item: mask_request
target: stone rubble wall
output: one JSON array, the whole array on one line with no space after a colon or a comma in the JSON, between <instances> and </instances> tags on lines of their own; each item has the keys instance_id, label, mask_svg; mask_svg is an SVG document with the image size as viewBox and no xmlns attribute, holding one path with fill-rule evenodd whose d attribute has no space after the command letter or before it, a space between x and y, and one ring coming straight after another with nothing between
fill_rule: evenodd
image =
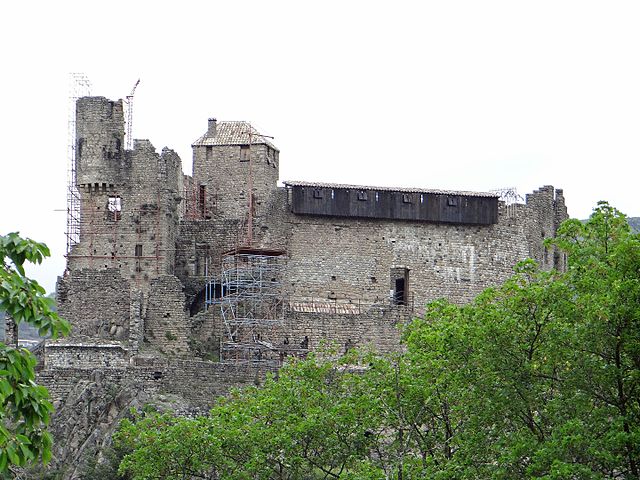
<instances>
[{"instance_id":1,"label":"stone rubble wall","mask_svg":"<svg viewBox=\"0 0 640 480\"><path fill-rule=\"evenodd\" d=\"M157 349L160 353L170 355L185 355L189 354L188 339L189 332L188 328L187 313L185 309L185 299L180 281L174 276L168 275L156 278L152 281L148 299L144 329L144 340Z\"/></svg>"},{"instance_id":2,"label":"stone rubble wall","mask_svg":"<svg viewBox=\"0 0 640 480\"><path fill-rule=\"evenodd\" d=\"M196 188L205 184L206 198L206 210L211 218L221 217L246 220L248 209L248 161L240 161L240 145L231 145L227 146L194 146L193 180ZM259 218L264 217L266 206L274 192L274 188L278 180L278 169L276 164L268 160L267 153L268 147L263 144L254 144L251 148L251 161L253 180L253 187L255 206L255 216ZM238 179L234 182L227 181L228 179Z\"/></svg>"},{"instance_id":3,"label":"stone rubble wall","mask_svg":"<svg viewBox=\"0 0 640 480\"><path fill-rule=\"evenodd\" d=\"M130 321L131 287L129 281L123 278L117 269L96 270L84 269L66 275L58 279L57 288L57 295L59 314L72 324L71 338L83 337L125 341L129 336Z\"/></svg>"}]
</instances>

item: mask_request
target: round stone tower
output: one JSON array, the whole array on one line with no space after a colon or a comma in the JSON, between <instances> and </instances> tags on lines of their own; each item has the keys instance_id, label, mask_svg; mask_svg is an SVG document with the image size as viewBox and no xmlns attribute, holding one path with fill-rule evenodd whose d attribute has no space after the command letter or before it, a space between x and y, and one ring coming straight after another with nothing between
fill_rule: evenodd
<instances>
[{"instance_id":1,"label":"round stone tower","mask_svg":"<svg viewBox=\"0 0 640 480\"><path fill-rule=\"evenodd\" d=\"M76 111L76 178L78 187L88 186L110 186L121 183L125 159L124 144L124 117L122 100L112 101L104 97L84 97L77 100Z\"/></svg>"}]
</instances>

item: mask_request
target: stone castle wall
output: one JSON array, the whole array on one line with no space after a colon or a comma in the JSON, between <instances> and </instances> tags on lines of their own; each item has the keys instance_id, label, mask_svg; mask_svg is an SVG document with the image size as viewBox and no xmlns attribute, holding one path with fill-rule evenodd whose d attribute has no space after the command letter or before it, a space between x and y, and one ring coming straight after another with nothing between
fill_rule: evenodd
<instances>
[{"instance_id":1,"label":"stone castle wall","mask_svg":"<svg viewBox=\"0 0 640 480\"><path fill-rule=\"evenodd\" d=\"M59 312L73 324L72 337L47 344L39 377L61 409L58 423L73 425L83 408L94 423L59 427L57 437L77 439L80 450L86 432L120 416L126 407L167 395L180 399L174 409L184 411L204 409L232 387L259 383L267 371L267 366L332 345L341 353L356 346L389 353L400 348L401 328L430 301L443 297L457 303L469 302L486 287L505 281L516 262L531 256L545 268L566 268L565 256L542 245L567 216L563 192L548 185L526 196L526 203L499 206L497 221L486 225L294 214L291 189L278 187L278 152L271 144L258 142L250 146L254 202L252 243L248 243L247 226L249 197L247 149L240 143L224 144L224 136L216 139L215 133L231 126L209 122L209 131L194 144L193 176L183 175L179 155L165 147L159 154L148 140L136 140L132 151L123 148L124 123L122 104L99 97L79 99L77 111L77 175L81 214L80 241L69 254L67 270L57 283ZM206 285L214 279L219 286L208 290L219 302L222 258L239 247L249 251L272 251L283 259L281 306L283 317L269 325L238 328L236 341L257 346L237 365L201 359L219 359L223 343L231 341L218 304L206 306ZM72 448L60 455L72 460Z\"/></svg>"}]
</instances>

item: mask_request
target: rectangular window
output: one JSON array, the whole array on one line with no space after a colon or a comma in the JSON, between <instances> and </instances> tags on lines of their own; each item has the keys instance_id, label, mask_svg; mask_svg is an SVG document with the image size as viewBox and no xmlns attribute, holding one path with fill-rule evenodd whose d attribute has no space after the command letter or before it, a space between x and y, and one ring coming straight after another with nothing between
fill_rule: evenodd
<instances>
[{"instance_id":1,"label":"rectangular window","mask_svg":"<svg viewBox=\"0 0 640 480\"><path fill-rule=\"evenodd\" d=\"M141 272L142 270L141 266L142 248L142 244L136 244L135 247L136 267L136 272Z\"/></svg>"},{"instance_id":2,"label":"rectangular window","mask_svg":"<svg viewBox=\"0 0 640 480\"><path fill-rule=\"evenodd\" d=\"M206 212L206 185L202 183L199 187L199 196L198 201L200 217L204 219Z\"/></svg>"},{"instance_id":3,"label":"rectangular window","mask_svg":"<svg viewBox=\"0 0 640 480\"><path fill-rule=\"evenodd\" d=\"M450 206L457 206L457 198L455 197L448 197L447 201L447 205Z\"/></svg>"},{"instance_id":4,"label":"rectangular window","mask_svg":"<svg viewBox=\"0 0 640 480\"><path fill-rule=\"evenodd\" d=\"M323 198L322 191L322 189L316 188L313 193L313 198L319 199Z\"/></svg>"},{"instance_id":5,"label":"rectangular window","mask_svg":"<svg viewBox=\"0 0 640 480\"><path fill-rule=\"evenodd\" d=\"M362 201L366 201L368 198L368 196L367 191L363 190L362 190L358 192L357 196L358 200Z\"/></svg>"},{"instance_id":6,"label":"rectangular window","mask_svg":"<svg viewBox=\"0 0 640 480\"><path fill-rule=\"evenodd\" d=\"M249 145L241 145L240 148L240 160L241 162L245 162L249 161L250 149Z\"/></svg>"},{"instance_id":7,"label":"rectangular window","mask_svg":"<svg viewBox=\"0 0 640 480\"><path fill-rule=\"evenodd\" d=\"M120 197L109 197L107 207L108 216L109 220L116 221L120 220L121 218L122 205Z\"/></svg>"},{"instance_id":8,"label":"rectangular window","mask_svg":"<svg viewBox=\"0 0 640 480\"><path fill-rule=\"evenodd\" d=\"M393 305L403 306L409 304L410 297L409 296L409 268L391 268L391 301Z\"/></svg>"},{"instance_id":9,"label":"rectangular window","mask_svg":"<svg viewBox=\"0 0 640 480\"><path fill-rule=\"evenodd\" d=\"M402 197L403 203L407 204L411 204L412 202L411 195L407 193L403 194L402 193Z\"/></svg>"}]
</instances>

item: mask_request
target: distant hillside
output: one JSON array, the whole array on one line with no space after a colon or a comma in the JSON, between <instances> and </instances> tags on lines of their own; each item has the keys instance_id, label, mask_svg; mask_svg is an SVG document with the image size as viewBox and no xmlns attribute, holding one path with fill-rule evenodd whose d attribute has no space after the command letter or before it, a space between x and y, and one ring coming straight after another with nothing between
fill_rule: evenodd
<instances>
[{"instance_id":1,"label":"distant hillside","mask_svg":"<svg viewBox=\"0 0 640 480\"><path fill-rule=\"evenodd\" d=\"M19 339L24 340L40 340L43 338L40 337L36 328L28 324L23 323L19 325ZM0 312L0 341L4 341L5 312ZM53 298L54 294L48 295Z\"/></svg>"},{"instance_id":2,"label":"distant hillside","mask_svg":"<svg viewBox=\"0 0 640 480\"><path fill-rule=\"evenodd\" d=\"M631 228L634 233L640 233L640 217L627 217L628 224L629 224ZM584 223L588 221L585 219L580 221Z\"/></svg>"},{"instance_id":3,"label":"distant hillside","mask_svg":"<svg viewBox=\"0 0 640 480\"><path fill-rule=\"evenodd\" d=\"M42 340L38 333L37 329L32 326L28 324L23 323L19 325L19 339L24 340ZM4 341L5 325L5 317L4 312L0 312L0 341Z\"/></svg>"}]
</instances>

